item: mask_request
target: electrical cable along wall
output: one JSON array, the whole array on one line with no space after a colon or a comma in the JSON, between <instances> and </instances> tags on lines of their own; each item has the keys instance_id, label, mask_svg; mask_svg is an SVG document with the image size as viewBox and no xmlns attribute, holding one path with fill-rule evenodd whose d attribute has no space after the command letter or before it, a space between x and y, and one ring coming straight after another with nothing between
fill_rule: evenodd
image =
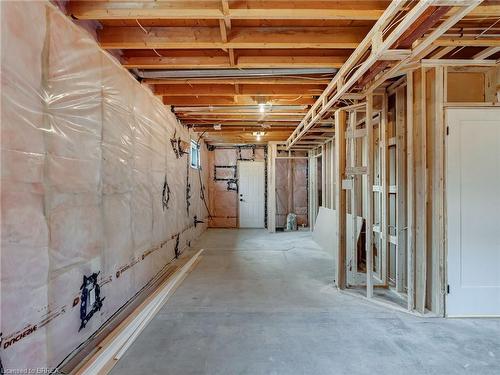
<instances>
[{"instance_id":1,"label":"electrical cable along wall","mask_svg":"<svg viewBox=\"0 0 500 375\"><path fill-rule=\"evenodd\" d=\"M210 192L209 197L210 218L209 227L220 228L237 228L239 225L238 221L239 215L238 182L238 161L266 161L266 146L262 145L251 145L231 146L210 146L208 154L210 174L209 185Z\"/></svg>"},{"instance_id":2,"label":"electrical cable along wall","mask_svg":"<svg viewBox=\"0 0 500 375\"><path fill-rule=\"evenodd\" d=\"M198 137L179 125L174 115L148 90L135 81L126 70L100 49L94 40L50 4L42 2L2 2L2 68L1 161L2 181L1 324L2 340L0 354L4 368L53 368L89 337L205 230L208 213L201 197L208 175L206 146L201 142L201 179L198 170L189 167L188 154L177 157L169 139L176 137L186 142Z\"/></svg>"}]
</instances>

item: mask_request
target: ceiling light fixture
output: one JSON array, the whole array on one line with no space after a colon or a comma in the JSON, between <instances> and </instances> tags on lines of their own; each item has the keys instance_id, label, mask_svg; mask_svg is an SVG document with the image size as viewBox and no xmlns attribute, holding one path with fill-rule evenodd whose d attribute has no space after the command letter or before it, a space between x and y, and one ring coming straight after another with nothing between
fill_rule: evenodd
<instances>
[{"instance_id":1,"label":"ceiling light fixture","mask_svg":"<svg viewBox=\"0 0 500 375\"><path fill-rule=\"evenodd\" d=\"M260 141L261 139L265 134L265 132L261 131L257 131L259 132L252 132L253 136L255 136L257 141Z\"/></svg>"}]
</instances>

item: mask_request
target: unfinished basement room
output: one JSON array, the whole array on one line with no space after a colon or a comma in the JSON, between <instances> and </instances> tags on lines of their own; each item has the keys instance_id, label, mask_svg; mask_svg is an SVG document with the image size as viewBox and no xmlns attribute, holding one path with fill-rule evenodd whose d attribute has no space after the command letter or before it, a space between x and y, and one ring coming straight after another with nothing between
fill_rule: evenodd
<instances>
[{"instance_id":1,"label":"unfinished basement room","mask_svg":"<svg viewBox=\"0 0 500 375\"><path fill-rule=\"evenodd\" d=\"M488 0L6 0L1 2L1 123L0 374L145 375L500 375L500 1Z\"/></svg>"}]
</instances>

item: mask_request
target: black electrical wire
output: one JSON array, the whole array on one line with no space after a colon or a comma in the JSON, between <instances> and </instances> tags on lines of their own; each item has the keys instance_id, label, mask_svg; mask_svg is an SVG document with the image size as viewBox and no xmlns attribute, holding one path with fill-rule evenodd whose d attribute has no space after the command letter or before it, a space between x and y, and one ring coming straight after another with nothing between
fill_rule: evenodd
<instances>
[{"instance_id":1,"label":"black electrical wire","mask_svg":"<svg viewBox=\"0 0 500 375\"><path fill-rule=\"evenodd\" d=\"M201 197L207 210L208 215L209 219L213 217L210 212L205 196L204 187L202 180L201 171L201 162L198 168L198 172L200 184ZM207 131L203 131L198 138L197 143L196 141L197 147L199 147L199 143L202 137L206 132Z\"/></svg>"}]
</instances>

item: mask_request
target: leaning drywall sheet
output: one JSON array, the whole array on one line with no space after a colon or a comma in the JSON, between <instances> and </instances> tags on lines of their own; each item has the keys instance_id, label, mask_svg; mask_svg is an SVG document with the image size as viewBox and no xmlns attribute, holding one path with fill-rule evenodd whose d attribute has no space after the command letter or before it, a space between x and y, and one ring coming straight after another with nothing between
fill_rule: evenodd
<instances>
[{"instance_id":1,"label":"leaning drywall sheet","mask_svg":"<svg viewBox=\"0 0 500 375\"><path fill-rule=\"evenodd\" d=\"M188 156L175 152L173 138L188 141L197 137L180 126L172 113L146 89L139 84L86 34L51 5L41 2L2 2L2 58L1 169L2 187L1 320L2 342L0 356L4 368L53 368L82 343L143 287L206 228L207 212L201 198L208 173L190 167ZM201 146L201 159L206 166L207 148Z\"/></svg>"},{"instance_id":2,"label":"leaning drywall sheet","mask_svg":"<svg viewBox=\"0 0 500 375\"><path fill-rule=\"evenodd\" d=\"M336 214L335 210L323 207L320 206L313 232L313 240L325 250L334 254L335 254L337 241L337 221Z\"/></svg>"},{"instance_id":3,"label":"leaning drywall sheet","mask_svg":"<svg viewBox=\"0 0 500 375\"><path fill-rule=\"evenodd\" d=\"M336 256L337 252L337 219L335 210L323 207L320 206L313 232L313 240L326 251L330 252ZM348 249L354 249L352 236L353 230L353 226L352 215L348 214L346 216L346 244ZM361 217L356 217L356 224L357 228L356 235L357 241L359 241L362 229L364 219ZM355 254L355 250L349 253Z\"/></svg>"}]
</instances>

